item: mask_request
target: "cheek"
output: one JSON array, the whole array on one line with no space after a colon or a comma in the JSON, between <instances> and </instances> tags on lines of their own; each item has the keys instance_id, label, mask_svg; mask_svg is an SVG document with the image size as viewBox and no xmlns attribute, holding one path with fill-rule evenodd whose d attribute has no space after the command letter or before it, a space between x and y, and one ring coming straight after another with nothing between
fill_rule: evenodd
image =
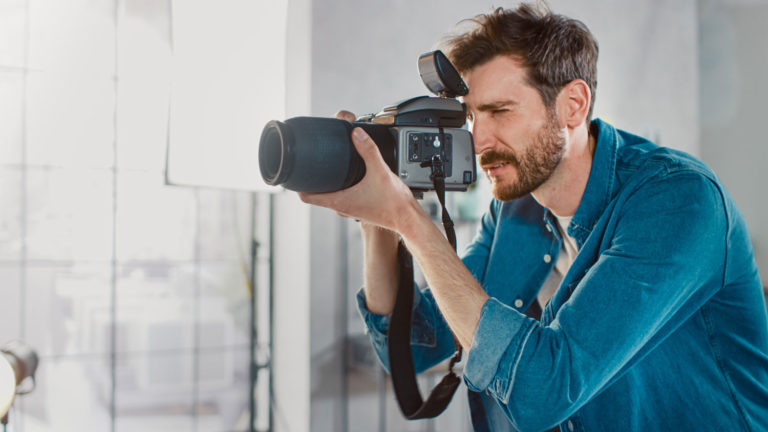
<instances>
[{"instance_id":1,"label":"cheek","mask_svg":"<svg viewBox=\"0 0 768 432\"><path fill-rule=\"evenodd\" d=\"M528 130L514 130L510 129L503 134L501 139L501 143L503 147L517 154L521 154L527 151L533 138Z\"/></svg>"}]
</instances>

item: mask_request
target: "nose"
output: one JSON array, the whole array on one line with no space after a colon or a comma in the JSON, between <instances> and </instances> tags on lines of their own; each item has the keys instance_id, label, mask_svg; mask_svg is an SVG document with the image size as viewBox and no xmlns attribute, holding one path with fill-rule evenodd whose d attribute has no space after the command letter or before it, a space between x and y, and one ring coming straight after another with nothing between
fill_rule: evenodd
<instances>
[{"instance_id":1,"label":"nose","mask_svg":"<svg viewBox=\"0 0 768 432\"><path fill-rule=\"evenodd\" d=\"M480 155L492 149L495 143L493 131L487 120L483 119L481 120L478 115L474 120L471 129L472 132L475 150L476 155Z\"/></svg>"}]
</instances>

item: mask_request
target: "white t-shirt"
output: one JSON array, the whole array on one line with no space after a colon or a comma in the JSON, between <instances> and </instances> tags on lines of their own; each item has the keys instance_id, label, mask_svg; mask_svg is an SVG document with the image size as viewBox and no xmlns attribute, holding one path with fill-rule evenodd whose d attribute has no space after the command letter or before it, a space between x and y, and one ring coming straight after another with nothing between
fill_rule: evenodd
<instances>
[{"instance_id":1,"label":"white t-shirt","mask_svg":"<svg viewBox=\"0 0 768 432\"><path fill-rule=\"evenodd\" d=\"M537 295L537 299L542 309L544 308L557 289L574 260L578 252L578 247L575 239L567 234L567 228L571 221L572 217L562 217L556 216L559 231L563 240L555 265L542 286Z\"/></svg>"}]
</instances>

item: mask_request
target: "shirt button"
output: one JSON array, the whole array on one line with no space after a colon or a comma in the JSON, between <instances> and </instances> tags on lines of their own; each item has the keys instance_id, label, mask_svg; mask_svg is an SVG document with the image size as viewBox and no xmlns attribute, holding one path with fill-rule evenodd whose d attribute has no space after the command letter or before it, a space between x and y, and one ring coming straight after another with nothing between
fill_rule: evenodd
<instances>
[{"instance_id":1,"label":"shirt button","mask_svg":"<svg viewBox=\"0 0 768 432\"><path fill-rule=\"evenodd\" d=\"M550 254L545 254L543 258L543 261L546 263L550 263L552 258L551 258Z\"/></svg>"},{"instance_id":2,"label":"shirt button","mask_svg":"<svg viewBox=\"0 0 768 432\"><path fill-rule=\"evenodd\" d=\"M567 423L567 428L568 426L569 431L573 432L574 430L574 425L572 421L570 419Z\"/></svg>"},{"instance_id":3,"label":"shirt button","mask_svg":"<svg viewBox=\"0 0 768 432\"><path fill-rule=\"evenodd\" d=\"M524 302L520 299L516 299L514 302L514 306L517 308L521 308L523 306Z\"/></svg>"}]
</instances>

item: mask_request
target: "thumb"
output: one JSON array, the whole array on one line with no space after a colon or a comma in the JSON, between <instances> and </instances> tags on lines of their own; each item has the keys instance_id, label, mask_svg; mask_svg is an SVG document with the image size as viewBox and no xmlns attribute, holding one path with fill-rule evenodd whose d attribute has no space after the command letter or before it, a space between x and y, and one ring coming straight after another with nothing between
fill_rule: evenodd
<instances>
[{"instance_id":1,"label":"thumb","mask_svg":"<svg viewBox=\"0 0 768 432\"><path fill-rule=\"evenodd\" d=\"M377 145L369 135L360 127L356 127L352 133L352 140L356 149L366 164L366 166L370 166L372 163L381 164L385 164Z\"/></svg>"}]
</instances>

